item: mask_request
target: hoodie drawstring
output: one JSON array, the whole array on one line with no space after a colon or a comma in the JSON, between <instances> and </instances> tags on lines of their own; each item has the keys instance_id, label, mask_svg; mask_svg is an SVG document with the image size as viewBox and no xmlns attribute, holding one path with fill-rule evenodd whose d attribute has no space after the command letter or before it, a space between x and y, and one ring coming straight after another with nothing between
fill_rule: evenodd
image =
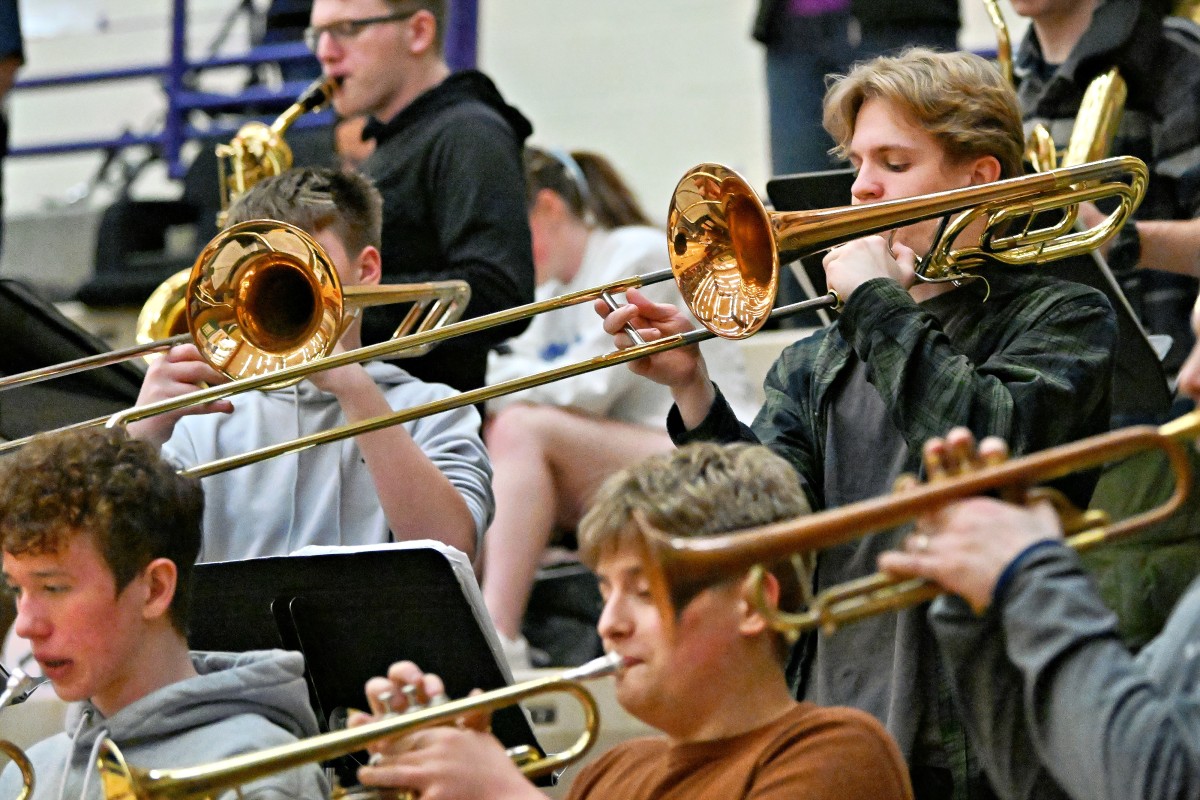
<instances>
[{"instance_id":1,"label":"hoodie drawstring","mask_svg":"<svg viewBox=\"0 0 1200 800\"><path fill-rule=\"evenodd\" d=\"M62 773L58 790L58 800L64 800L67 780L71 770L71 761L76 741L85 725L90 721L92 710L88 708L83 710L75 728L70 737L72 746L68 751L65 764ZM98 744L94 743L93 751L97 750ZM84 792L88 787L85 777ZM93 752L92 757L93 762L97 752ZM106 729L103 735L107 735ZM97 743L103 739L97 739ZM81 794L81 800L85 797Z\"/></svg>"}]
</instances>

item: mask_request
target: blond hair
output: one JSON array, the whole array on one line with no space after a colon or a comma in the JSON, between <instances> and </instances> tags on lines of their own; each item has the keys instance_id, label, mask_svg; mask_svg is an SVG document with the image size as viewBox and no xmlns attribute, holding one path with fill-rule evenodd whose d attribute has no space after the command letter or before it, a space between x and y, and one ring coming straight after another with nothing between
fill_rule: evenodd
<instances>
[{"instance_id":1,"label":"blond hair","mask_svg":"<svg viewBox=\"0 0 1200 800\"><path fill-rule=\"evenodd\" d=\"M989 62L974 54L962 52L943 53L923 48L911 48L893 57L881 57L855 65L848 75L835 78L825 96L823 124L837 144L832 153L845 159L855 128L858 113L866 100L877 98L888 101L915 123L933 135L949 158L957 162L992 155L1000 162L1002 179L1022 175L1024 142L1021 114L1015 91Z\"/></svg>"}]
</instances>

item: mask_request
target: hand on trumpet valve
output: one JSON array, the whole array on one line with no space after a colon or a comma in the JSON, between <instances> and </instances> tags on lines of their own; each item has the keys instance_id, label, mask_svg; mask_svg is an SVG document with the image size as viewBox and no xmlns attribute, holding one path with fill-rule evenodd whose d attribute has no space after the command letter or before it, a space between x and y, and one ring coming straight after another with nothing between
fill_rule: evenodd
<instances>
[{"instance_id":1,"label":"hand on trumpet valve","mask_svg":"<svg viewBox=\"0 0 1200 800\"><path fill-rule=\"evenodd\" d=\"M368 765L360 768L357 777L365 786L411 791L422 800L481 798L510 795L496 789L510 782L513 789L527 791L533 788L515 768L500 742L490 734L490 714L481 712L456 718L448 725L419 729L390 740L381 740L370 744L371 759ZM392 664L386 677L374 678L367 682L366 693L372 712L352 715L348 723L353 727L389 716L408 713L445 702L444 684L438 675L423 672L411 661Z\"/></svg>"},{"instance_id":2,"label":"hand on trumpet valve","mask_svg":"<svg viewBox=\"0 0 1200 800\"><path fill-rule=\"evenodd\" d=\"M916 257L914 251L900 242L892 242L880 236L867 236L830 249L823 260L827 284L845 303L860 285L875 278L887 278L897 281L906 291L915 281Z\"/></svg>"},{"instance_id":3,"label":"hand on trumpet valve","mask_svg":"<svg viewBox=\"0 0 1200 800\"><path fill-rule=\"evenodd\" d=\"M162 356L151 361L136 403L140 406L181 396L209 386L228 382L228 378L205 361L194 344L188 343L174 346ZM194 414L232 413L233 403L225 399L201 405L192 406L167 414L163 414L134 422L128 426L130 435L153 443L159 447L170 438L176 422L183 416Z\"/></svg>"},{"instance_id":4,"label":"hand on trumpet valve","mask_svg":"<svg viewBox=\"0 0 1200 800\"><path fill-rule=\"evenodd\" d=\"M877 561L880 569L898 578L925 578L962 597L976 613L982 613L991 605L999 579L1007 566L1035 542L1062 538L1062 528L1058 514L1050 503L1042 501L1026 506L985 497L975 497L935 509L918 518L915 531L905 539L902 550L882 553ZM956 428L944 439L931 439L924 448L923 459L931 483L1004 462L1008 456L1007 445L998 438L988 437L977 448L973 437L965 428Z\"/></svg>"}]
</instances>

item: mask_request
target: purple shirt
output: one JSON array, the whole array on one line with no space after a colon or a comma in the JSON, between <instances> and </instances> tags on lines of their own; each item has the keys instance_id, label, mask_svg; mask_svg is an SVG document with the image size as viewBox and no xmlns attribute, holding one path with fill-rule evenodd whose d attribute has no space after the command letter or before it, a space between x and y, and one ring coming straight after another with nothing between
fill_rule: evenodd
<instances>
[{"instance_id":1,"label":"purple shirt","mask_svg":"<svg viewBox=\"0 0 1200 800\"><path fill-rule=\"evenodd\" d=\"M817 16L823 14L849 11L850 0L789 0L788 7L788 14L796 16Z\"/></svg>"}]
</instances>

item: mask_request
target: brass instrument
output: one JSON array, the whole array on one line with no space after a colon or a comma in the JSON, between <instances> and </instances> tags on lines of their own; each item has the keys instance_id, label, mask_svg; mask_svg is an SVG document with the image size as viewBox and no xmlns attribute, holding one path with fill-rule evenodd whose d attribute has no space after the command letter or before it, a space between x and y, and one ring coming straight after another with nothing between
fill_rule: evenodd
<instances>
[{"instance_id":1,"label":"brass instrument","mask_svg":"<svg viewBox=\"0 0 1200 800\"><path fill-rule=\"evenodd\" d=\"M1013 58L1011 40L1007 25L997 0L984 0L984 5L997 38L997 65L1002 75L1009 84L1014 83Z\"/></svg>"},{"instance_id":2,"label":"brass instrument","mask_svg":"<svg viewBox=\"0 0 1200 800\"><path fill-rule=\"evenodd\" d=\"M0 695L0 710L10 705L22 702L46 679L36 679L31 677L18 667L7 673L3 691ZM0 740L0 752L7 756L17 767L22 776L23 789L13 800L30 800L33 795L36 779L32 763L22 749L12 741Z\"/></svg>"},{"instance_id":3,"label":"brass instrument","mask_svg":"<svg viewBox=\"0 0 1200 800\"><path fill-rule=\"evenodd\" d=\"M232 379L261 374L322 358L330 353L343 333L365 306L406 302L413 305L393 335L397 338L438 328L459 319L470 298L470 287L462 280L425 283L342 287L337 270L318 243L297 227L271 220L248 220L221 232L207 244L182 282L176 276L159 287L142 311L147 332L151 329L150 320L158 320L164 334L180 329L181 321L189 332L131 347L0 378L0 391L117 363L192 340L207 362ZM415 355L425 352L414 349L406 354Z\"/></svg>"},{"instance_id":4,"label":"brass instrument","mask_svg":"<svg viewBox=\"0 0 1200 800\"><path fill-rule=\"evenodd\" d=\"M1175 16L1184 17L1200 24L1200 0L1178 0L1171 13Z\"/></svg>"},{"instance_id":5,"label":"brass instrument","mask_svg":"<svg viewBox=\"0 0 1200 800\"><path fill-rule=\"evenodd\" d=\"M1063 166L1071 166L1106 157L1110 152L1122 117L1127 95L1127 85L1116 67L1111 67L1108 71L1092 80L1084 93L1068 145L1062 160Z\"/></svg>"},{"instance_id":6,"label":"brass instrument","mask_svg":"<svg viewBox=\"0 0 1200 800\"><path fill-rule=\"evenodd\" d=\"M1138 426L1113 431L893 494L798 518L723 535L696 538L672 537L640 519L647 553L646 568L661 602L669 604L697 588L744 573L757 565L773 563L794 553L819 550L904 524L955 501L1001 489L1013 501L1037 496L1035 487L1048 481L1154 449L1162 450L1177 477L1173 494L1164 504L1111 524L1102 512L1090 511L1070 521L1067 544L1081 552L1121 539L1169 517L1183 504L1191 488L1192 472L1186 448L1200 435L1200 411L1194 411L1160 427ZM816 627L831 633L836 627L874 614L901 609L930 599L943 591L923 579L900 579L881 573L826 589L801 613L775 615L775 628L793 636Z\"/></svg>"},{"instance_id":7,"label":"brass instrument","mask_svg":"<svg viewBox=\"0 0 1200 800\"><path fill-rule=\"evenodd\" d=\"M270 125L256 120L243 124L229 144L216 146L221 197L221 208L217 220L218 227L224 227L228 209L232 201L263 179L280 174L292 166L294 156L283 135L297 119L309 112L318 110L328 103L336 86L333 78L319 77Z\"/></svg>"},{"instance_id":8,"label":"brass instrument","mask_svg":"<svg viewBox=\"0 0 1200 800\"><path fill-rule=\"evenodd\" d=\"M108 424L116 426L266 387L276 381L302 378L317 371L394 355L398 352L587 301L611 300L611 294L675 277L684 301L704 327L502 383L192 467L183 472L194 477L213 475L273 457L379 429L712 338L745 338L759 329L771 313L779 274L780 253L809 254L867 235L932 218L965 211L970 220L985 219L989 231L978 247L946 250L947 276L956 274L956 258L963 269L991 261L1026 265L1087 251L1115 232L1140 200L1146 185L1146 166L1136 158L1125 157L992 183L886 202L800 212L768 213L744 179L720 165L704 164L688 172L677 186L669 216L669 253L673 269L623 279L601 286L463 321L442 328L334 355L306 364L122 411L110 418ZM1121 202L1105 224L1082 233L1061 230L1061 226L1012 234L990 230L1043 207L1059 207L1099 196L1116 197ZM839 303L835 293L776 309L772 314L780 316Z\"/></svg>"},{"instance_id":9,"label":"brass instrument","mask_svg":"<svg viewBox=\"0 0 1200 800\"><path fill-rule=\"evenodd\" d=\"M562 673L378 720L362 726L323 734L289 744L193 767L143 770L129 767L115 744L109 739L102 744L97 763L106 800L201 800L279 772L354 752L378 740L406 735L422 728L446 724L464 715L499 709L533 696L550 693L566 693L578 700L584 712L584 731L570 747L559 752L523 760L517 767L529 777L546 774L577 760L593 746L599 727L599 710L594 698L581 682L614 674L622 666L623 658L613 653Z\"/></svg>"}]
</instances>

